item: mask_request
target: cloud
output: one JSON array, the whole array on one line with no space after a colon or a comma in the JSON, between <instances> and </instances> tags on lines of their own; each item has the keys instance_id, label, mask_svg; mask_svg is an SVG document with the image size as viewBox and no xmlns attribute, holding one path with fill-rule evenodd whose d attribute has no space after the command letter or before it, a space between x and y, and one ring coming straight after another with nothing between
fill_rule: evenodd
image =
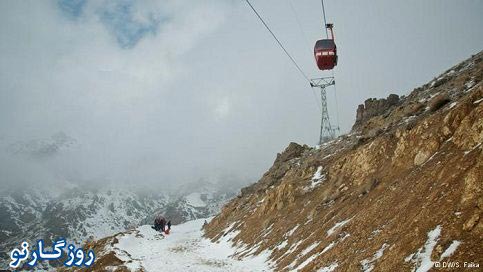
<instances>
[{"instance_id":1,"label":"cloud","mask_svg":"<svg viewBox=\"0 0 483 272\"><path fill-rule=\"evenodd\" d=\"M276 153L281 151L290 140L314 145L318 138L320 115L311 90L243 1L195 0L93 1L7 1L0 1L0 145L2 151L13 143L46 142L37 149L53 155L23 162L23 158L0 151L0 174L8 170L10 178L0 178L0 184L16 179L40 181L52 178L79 182L149 184L156 188L223 174L249 176L254 181L272 162ZM369 96L383 96L390 92L407 93L417 82L422 83L480 48L481 38L475 26L481 21L481 3L472 2L440 4L432 0L428 2L397 3L381 1L369 6L337 1L328 3L329 16L334 20L341 57L336 72L341 128L347 130L352 125L356 106ZM286 47L309 75L318 76L324 75L315 66L312 53L301 35L288 3L269 1L256 1L256 6ZM303 15L300 20L308 40L320 38L320 11L310 0L300 0L295 7ZM60 131L76 140L76 145L53 152L51 136ZM418 48L407 50L407 36L393 30L403 25L416 30L417 37L433 37L416 41ZM360 20L377 28L360 28ZM377 52L378 61L374 61L373 52ZM416 13L410 7L419 5ZM333 93L331 89L327 94L331 100ZM373 13L380 8L386 12Z\"/></svg>"},{"instance_id":2,"label":"cloud","mask_svg":"<svg viewBox=\"0 0 483 272\"><path fill-rule=\"evenodd\" d=\"M47 2L10 2L7 13L2 13L0 31L5 38L0 41L1 58L0 67L0 81L3 87L0 92L1 151L12 145L33 146L35 150L22 153L53 153L48 162L42 159L41 164L60 177L73 180L110 180L128 182L132 181L158 183L168 179L185 180L182 176L175 177L184 157L189 155L177 133L187 133L186 128L176 130L177 122L188 117L182 115L176 120L173 115L182 105L172 101L184 98L172 95L187 93L179 82L190 67L185 61L186 54L202 39L217 29L223 21L225 5L215 1L198 4L194 0L188 8L177 1L165 1L162 7L156 2L143 1L118 10L117 3L109 2L88 1L81 6L61 6L57 1L53 6ZM57 131L63 131L77 140L79 146L58 154L56 145L45 139ZM161 22L151 14L162 14L168 11L171 19L163 22L163 27L149 34L139 31L138 27ZM110 10L111 21L102 20L106 10ZM114 40L113 35L121 35L127 44ZM65 15L66 9L77 16L75 20ZM15 31L8 30L15 25Z\"/></svg>"},{"instance_id":3,"label":"cloud","mask_svg":"<svg viewBox=\"0 0 483 272\"><path fill-rule=\"evenodd\" d=\"M50 137L46 139L35 139L28 141L19 141L9 145L6 150L9 154L19 156L24 156L28 159L44 159L52 157L57 155L65 149L75 145L76 141L72 138L62 132L59 132L54 134Z\"/></svg>"},{"instance_id":4,"label":"cloud","mask_svg":"<svg viewBox=\"0 0 483 272\"><path fill-rule=\"evenodd\" d=\"M113 35L115 36L118 43L122 48L133 48L139 41L139 40L148 35L155 35L159 30L161 24L166 22L168 18L156 12L149 12L145 14L137 14L138 16L134 17L135 13L135 5L133 1L126 0L124 1L115 1L103 6L99 12L100 18L101 20Z\"/></svg>"},{"instance_id":5,"label":"cloud","mask_svg":"<svg viewBox=\"0 0 483 272\"><path fill-rule=\"evenodd\" d=\"M57 4L61 11L68 17L72 19L74 19L78 17L82 14L85 4L86 6L87 0L57 0Z\"/></svg>"},{"instance_id":6,"label":"cloud","mask_svg":"<svg viewBox=\"0 0 483 272\"><path fill-rule=\"evenodd\" d=\"M217 99L216 103L214 107L214 113L217 120L222 120L226 118L230 112L231 108L231 102L229 98L227 97L222 97L218 99Z\"/></svg>"}]
</instances>

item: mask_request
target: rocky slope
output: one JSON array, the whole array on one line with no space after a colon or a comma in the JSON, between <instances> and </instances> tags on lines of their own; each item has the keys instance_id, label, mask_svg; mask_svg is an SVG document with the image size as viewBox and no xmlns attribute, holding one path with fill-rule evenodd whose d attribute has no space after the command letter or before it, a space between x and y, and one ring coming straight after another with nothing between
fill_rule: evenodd
<instances>
[{"instance_id":1,"label":"rocky slope","mask_svg":"<svg viewBox=\"0 0 483 272\"><path fill-rule=\"evenodd\" d=\"M234 256L241 258L268 252L275 271L412 271L429 271L436 261L458 261L461 270L465 264L483 266L483 162L482 148L483 134L483 69L482 52L450 69L427 84L414 90L406 97L390 96L386 99L369 99L357 109L357 119L352 132L316 148L291 143L284 152L278 155L273 165L257 183L243 189L241 194L225 206L222 211L204 228L206 237L216 241L229 234L236 234L233 240L234 245L246 245Z\"/></svg>"}]
</instances>

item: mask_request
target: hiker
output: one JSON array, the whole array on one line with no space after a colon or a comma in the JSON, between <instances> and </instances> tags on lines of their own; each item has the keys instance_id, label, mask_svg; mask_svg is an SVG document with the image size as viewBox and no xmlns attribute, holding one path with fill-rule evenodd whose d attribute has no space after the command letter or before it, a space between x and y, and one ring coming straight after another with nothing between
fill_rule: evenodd
<instances>
[{"instance_id":1,"label":"hiker","mask_svg":"<svg viewBox=\"0 0 483 272\"><path fill-rule=\"evenodd\" d=\"M164 233L168 235L169 235L171 227L171 221L168 221L167 224L167 229L165 229Z\"/></svg>"},{"instance_id":2,"label":"hiker","mask_svg":"<svg viewBox=\"0 0 483 272\"><path fill-rule=\"evenodd\" d=\"M166 219L162 216L160 214L158 215L157 215L154 222L154 226L152 228L156 230L156 231L160 231L164 232L165 230L166 223Z\"/></svg>"}]
</instances>

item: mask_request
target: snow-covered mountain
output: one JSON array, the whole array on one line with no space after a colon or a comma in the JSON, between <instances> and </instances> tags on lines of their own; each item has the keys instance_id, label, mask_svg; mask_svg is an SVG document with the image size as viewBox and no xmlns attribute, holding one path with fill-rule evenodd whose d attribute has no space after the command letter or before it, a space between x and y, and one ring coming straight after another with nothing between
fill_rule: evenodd
<instances>
[{"instance_id":1,"label":"snow-covered mountain","mask_svg":"<svg viewBox=\"0 0 483 272\"><path fill-rule=\"evenodd\" d=\"M107 236L136 227L142 224L151 224L155 215L161 213L175 224L195 219L208 217L218 212L221 206L237 193L232 190L227 190L208 182L204 182L195 187L189 186L175 193L138 191L126 188L106 189L85 189L73 186L55 192L37 189L23 190L13 190L0 192L0 252L2 259L6 258L9 251L23 240L35 241L42 238L48 241L62 237L78 243Z\"/></svg>"}]
</instances>

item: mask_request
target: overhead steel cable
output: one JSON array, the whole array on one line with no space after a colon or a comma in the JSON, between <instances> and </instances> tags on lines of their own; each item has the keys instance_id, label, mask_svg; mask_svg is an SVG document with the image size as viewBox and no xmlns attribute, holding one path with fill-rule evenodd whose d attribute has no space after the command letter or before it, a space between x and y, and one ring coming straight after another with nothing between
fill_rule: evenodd
<instances>
[{"instance_id":1,"label":"overhead steel cable","mask_svg":"<svg viewBox=\"0 0 483 272\"><path fill-rule=\"evenodd\" d=\"M339 114L338 104L337 93L336 84L334 84L334 90L335 102L336 114L337 130L340 132ZM335 74L333 70L332 72L332 77L336 78L335 77Z\"/></svg>"},{"instance_id":2,"label":"overhead steel cable","mask_svg":"<svg viewBox=\"0 0 483 272\"><path fill-rule=\"evenodd\" d=\"M309 78L303 71L292 56L288 52L280 41L261 16L250 2L249 0L245 0L246 2L250 7L265 27L270 33L277 43L294 65L303 77L310 83L310 79Z\"/></svg>"},{"instance_id":3,"label":"overhead steel cable","mask_svg":"<svg viewBox=\"0 0 483 272\"><path fill-rule=\"evenodd\" d=\"M299 27L299 29L302 34L302 35L304 38L308 47L309 51L312 51L312 48L310 48L310 44L308 41L307 36L304 31L300 20L296 10L292 2L292 0L288 0L289 5L294 15L296 21ZM320 112L321 110L321 105L320 107L319 99L316 94L314 89L312 87L311 89L314 97L314 101Z\"/></svg>"},{"instance_id":4,"label":"overhead steel cable","mask_svg":"<svg viewBox=\"0 0 483 272\"><path fill-rule=\"evenodd\" d=\"M313 51L309 42L306 34L304 30L303 29L302 24L300 20L297 12L293 4L292 0L288 0L288 2L297 23L300 31L302 34L307 45L309 49L308 51L311 52Z\"/></svg>"},{"instance_id":5,"label":"overhead steel cable","mask_svg":"<svg viewBox=\"0 0 483 272\"><path fill-rule=\"evenodd\" d=\"M321 0L322 9L324 24L323 28L325 29L326 35L327 40L328 38L328 31L326 26L327 26L326 16L325 11L324 0Z\"/></svg>"}]
</instances>

